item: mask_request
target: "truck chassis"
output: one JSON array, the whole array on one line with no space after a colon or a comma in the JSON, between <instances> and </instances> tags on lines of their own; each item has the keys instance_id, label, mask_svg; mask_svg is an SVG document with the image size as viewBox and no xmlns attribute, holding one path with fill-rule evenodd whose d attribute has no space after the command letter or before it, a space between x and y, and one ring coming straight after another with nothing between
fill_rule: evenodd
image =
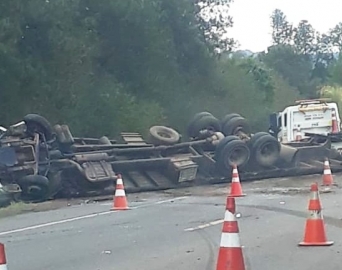
<instances>
[{"instance_id":1,"label":"truck chassis","mask_svg":"<svg viewBox=\"0 0 342 270\"><path fill-rule=\"evenodd\" d=\"M189 141L181 142L175 131L165 127L154 128L152 134L156 130L164 132L163 137L155 137L146 141L139 133L121 133L121 141L109 140L106 136L98 139L73 137L67 125L57 125L50 129L47 120L38 115L31 115L24 117L24 128L18 132L10 128L8 133L0 138L0 169L1 183L8 192L19 193L25 193L18 200L31 201L41 201L61 197L69 197L97 195L108 193L112 193L115 188L116 175L120 173L123 177L126 193L162 190L194 185L205 185L231 182L231 163L238 163L241 182L271 178L318 174L323 173L323 161L328 158L333 172L342 172L342 163L339 154L331 148L333 142L342 142L342 136L338 134L324 136L315 134L305 134L311 139L300 142L285 144L279 144L279 149L273 146L273 152L279 150L277 158L271 165L265 166L256 163L250 156L250 149L246 146L253 138L267 138L276 145L266 134L250 135L244 130L244 122L235 115L241 128L226 128L231 134L221 134L222 129L206 112L202 126L193 122L188 125L196 128L196 132L192 132L192 137ZM48 181L46 194L42 194L42 190L36 182ZM36 192L32 194L28 190ZM17 189L12 187L18 185Z\"/></svg>"}]
</instances>

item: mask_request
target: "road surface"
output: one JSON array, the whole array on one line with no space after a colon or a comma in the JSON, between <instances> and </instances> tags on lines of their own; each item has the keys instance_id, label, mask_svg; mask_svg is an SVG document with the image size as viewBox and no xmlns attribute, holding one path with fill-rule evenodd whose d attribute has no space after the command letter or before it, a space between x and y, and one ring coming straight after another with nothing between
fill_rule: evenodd
<instances>
[{"instance_id":1,"label":"road surface","mask_svg":"<svg viewBox=\"0 0 342 270\"><path fill-rule=\"evenodd\" d=\"M129 195L129 203L132 209L128 211L110 212L111 202L102 202L72 206L45 212L24 214L1 219L0 226L0 241L5 244L9 270L114 270L158 270L162 269L183 270L196 269L211 270L215 268L221 233L227 188L224 184L210 187L197 187L165 192ZM242 184L247 196L236 200L237 210L242 215L238 219L246 266L246 270L278 270L299 269L303 270L328 269L340 269L342 246L342 190L338 187L334 187L328 192L320 192L328 239L336 242L330 247L298 247L297 244L303 239L307 210L310 183L322 180L318 175L299 179L268 180ZM342 176L335 176L336 181L342 183Z\"/></svg>"}]
</instances>

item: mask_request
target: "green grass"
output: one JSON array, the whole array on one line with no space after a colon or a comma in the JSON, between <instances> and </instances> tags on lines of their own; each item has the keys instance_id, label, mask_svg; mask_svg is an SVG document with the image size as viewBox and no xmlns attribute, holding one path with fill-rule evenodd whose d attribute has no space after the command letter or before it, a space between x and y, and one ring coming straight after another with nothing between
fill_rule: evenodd
<instances>
[{"instance_id":1,"label":"green grass","mask_svg":"<svg viewBox=\"0 0 342 270\"><path fill-rule=\"evenodd\" d=\"M12 204L8 206L3 208L0 208L0 218L2 218L16 215L21 214L27 212L33 211L35 207L35 204L29 204L21 202L18 202L14 203L10 203Z\"/></svg>"}]
</instances>

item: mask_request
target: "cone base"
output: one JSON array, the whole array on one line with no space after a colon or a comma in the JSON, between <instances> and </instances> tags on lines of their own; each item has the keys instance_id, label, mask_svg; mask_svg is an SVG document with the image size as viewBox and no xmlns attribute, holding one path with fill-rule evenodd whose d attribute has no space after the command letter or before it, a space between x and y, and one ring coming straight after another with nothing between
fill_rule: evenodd
<instances>
[{"instance_id":1,"label":"cone base","mask_svg":"<svg viewBox=\"0 0 342 270\"><path fill-rule=\"evenodd\" d=\"M324 183L320 186L333 186L335 184L333 183Z\"/></svg>"},{"instance_id":2,"label":"cone base","mask_svg":"<svg viewBox=\"0 0 342 270\"><path fill-rule=\"evenodd\" d=\"M241 247L220 247L217 262L216 270L226 270L230 269L239 270L245 270L245 266L243 252Z\"/></svg>"},{"instance_id":3,"label":"cone base","mask_svg":"<svg viewBox=\"0 0 342 270\"><path fill-rule=\"evenodd\" d=\"M327 241L325 242L301 242L297 245L302 246L330 246L334 244L334 241Z\"/></svg>"},{"instance_id":4,"label":"cone base","mask_svg":"<svg viewBox=\"0 0 342 270\"><path fill-rule=\"evenodd\" d=\"M132 210L128 207L114 207L110 209L111 211L122 210Z\"/></svg>"}]
</instances>

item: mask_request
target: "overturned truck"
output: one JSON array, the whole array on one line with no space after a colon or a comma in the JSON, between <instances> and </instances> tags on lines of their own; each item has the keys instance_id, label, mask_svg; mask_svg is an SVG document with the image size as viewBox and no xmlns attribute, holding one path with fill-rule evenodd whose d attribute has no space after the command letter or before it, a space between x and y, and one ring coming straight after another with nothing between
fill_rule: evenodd
<instances>
[{"instance_id":1,"label":"overturned truck","mask_svg":"<svg viewBox=\"0 0 342 270\"><path fill-rule=\"evenodd\" d=\"M117 173L123 174L126 192L137 192L175 188L190 185L229 182L231 178L231 164L238 164L241 181L309 174L322 173L324 159L329 157L332 171L342 171L341 155L331 146L342 141L340 133L323 135L306 133L306 138L297 142L280 143L277 138L266 132L250 133L248 122L239 114L229 114L220 121L209 112L203 112L195 115L188 125L188 137L186 141L172 128L161 126L150 127L150 136L145 141L139 133L121 133L120 140L111 140L105 136L98 139L73 137L67 125L56 125L52 127L44 117L34 114L24 116L23 121L8 128L1 128L0 143L0 179L3 187L15 200L32 201L41 201L58 197L81 196L113 192Z\"/></svg>"}]
</instances>

